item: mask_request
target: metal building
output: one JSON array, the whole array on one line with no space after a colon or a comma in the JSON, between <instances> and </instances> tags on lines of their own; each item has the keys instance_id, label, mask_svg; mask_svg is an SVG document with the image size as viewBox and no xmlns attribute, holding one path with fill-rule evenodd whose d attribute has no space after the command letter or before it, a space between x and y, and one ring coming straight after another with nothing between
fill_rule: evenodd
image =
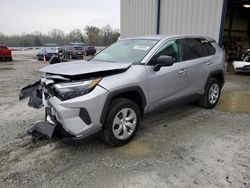
<instances>
[{"instance_id":1,"label":"metal building","mask_svg":"<svg viewBox=\"0 0 250 188\"><path fill-rule=\"evenodd\" d=\"M192 34L205 35L214 38L217 42L221 43L223 31L227 0L121 0L121 37L127 37L143 35L156 34Z\"/></svg>"}]
</instances>

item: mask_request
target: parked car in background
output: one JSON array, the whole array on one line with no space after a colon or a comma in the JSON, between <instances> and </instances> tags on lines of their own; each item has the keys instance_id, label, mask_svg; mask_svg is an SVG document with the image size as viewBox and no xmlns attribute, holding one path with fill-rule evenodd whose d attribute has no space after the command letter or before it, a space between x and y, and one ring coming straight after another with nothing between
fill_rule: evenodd
<instances>
[{"instance_id":1,"label":"parked car in background","mask_svg":"<svg viewBox=\"0 0 250 188\"><path fill-rule=\"evenodd\" d=\"M63 58L68 59L83 59L84 53L84 48L81 46L66 46L65 48L64 46Z\"/></svg>"},{"instance_id":2,"label":"parked car in background","mask_svg":"<svg viewBox=\"0 0 250 188\"><path fill-rule=\"evenodd\" d=\"M0 58L1 60L5 60L12 61L12 54L10 48L9 50L7 46L1 46L0 44Z\"/></svg>"},{"instance_id":3,"label":"parked car in background","mask_svg":"<svg viewBox=\"0 0 250 188\"><path fill-rule=\"evenodd\" d=\"M66 59L83 59L83 56L95 55L96 51L96 48L92 46L87 47L85 46L68 46L64 47L63 57Z\"/></svg>"},{"instance_id":4,"label":"parked car in background","mask_svg":"<svg viewBox=\"0 0 250 188\"><path fill-rule=\"evenodd\" d=\"M90 56L88 55L94 56L96 52L96 51L95 47L91 46L87 47L84 47L84 55L86 56Z\"/></svg>"},{"instance_id":5,"label":"parked car in background","mask_svg":"<svg viewBox=\"0 0 250 188\"><path fill-rule=\"evenodd\" d=\"M129 142L135 135L139 127L141 119L144 115L160 108L183 102L187 102L196 101L201 106L208 109L213 108L219 101L221 90L224 84L224 74L226 66L225 61L225 55L223 51L213 39L206 37L181 35L167 36L155 36L139 37L127 39L122 39L103 50L90 60L83 63L80 61L50 65L41 69L44 75L39 81L22 89L20 95L20 99L30 97L29 106L37 108L45 107L45 121L35 124L31 131L32 133L36 131L51 138L56 130L61 136L61 140L67 143L81 142L90 137L97 136L101 136L105 142L117 146L123 145Z\"/></svg>"},{"instance_id":6,"label":"parked car in background","mask_svg":"<svg viewBox=\"0 0 250 188\"><path fill-rule=\"evenodd\" d=\"M62 56L64 50L62 49L64 48L58 47L43 47L39 49L37 56L37 60L44 60L44 57L46 61L49 61L50 60L52 56L58 56L58 57Z\"/></svg>"},{"instance_id":7,"label":"parked car in background","mask_svg":"<svg viewBox=\"0 0 250 188\"><path fill-rule=\"evenodd\" d=\"M249 72L250 72L250 49L249 49L244 53L243 54L240 61L235 61L233 62L233 66L235 70L236 73Z\"/></svg>"}]
</instances>

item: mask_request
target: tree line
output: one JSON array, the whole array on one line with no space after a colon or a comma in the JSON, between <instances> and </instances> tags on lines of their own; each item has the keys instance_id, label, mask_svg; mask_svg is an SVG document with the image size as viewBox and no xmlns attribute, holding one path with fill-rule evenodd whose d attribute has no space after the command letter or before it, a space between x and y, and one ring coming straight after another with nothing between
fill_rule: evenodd
<instances>
[{"instance_id":1,"label":"tree line","mask_svg":"<svg viewBox=\"0 0 250 188\"><path fill-rule=\"evenodd\" d=\"M12 35L10 36L0 33L0 45L6 45L12 47L35 47L44 46L49 43L50 44L52 43L60 46L67 45L77 42L83 43L86 45L102 46L106 46L113 43L119 39L120 35L119 30L112 29L111 25L107 25L101 28L94 26L87 26L83 29L76 29L72 30L69 34L65 34L62 30L58 29L52 29L48 34L44 34L38 31L29 34L23 33L19 35Z\"/></svg>"}]
</instances>

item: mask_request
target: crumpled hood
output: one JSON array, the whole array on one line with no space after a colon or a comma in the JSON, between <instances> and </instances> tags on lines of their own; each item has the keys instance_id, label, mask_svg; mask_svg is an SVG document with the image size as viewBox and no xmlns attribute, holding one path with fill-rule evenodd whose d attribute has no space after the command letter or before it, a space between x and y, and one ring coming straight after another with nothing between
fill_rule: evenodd
<instances>
[{"instance_id":1,"label":"crumpled hood","mask_svg":"<svg viewBox=\"0 0 250 188\"><path fill-rule=\"evenodd\" d=\"M90 61L86 61L82 60L80 61L68 62L49 65L39 70L39 71L52 74L66 75L70 76L81 75L91 73L101 72L105 71L118 70L123 70L128 68L132 63L130 62L114 63L116 62L106 62Z\"/></svg>"}]
</instances>

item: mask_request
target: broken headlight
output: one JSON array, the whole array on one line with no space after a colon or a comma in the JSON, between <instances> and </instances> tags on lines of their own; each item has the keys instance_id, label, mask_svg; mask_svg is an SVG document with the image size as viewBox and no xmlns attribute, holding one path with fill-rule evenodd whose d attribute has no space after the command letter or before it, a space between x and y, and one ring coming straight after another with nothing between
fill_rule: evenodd
<instances>
[{"instance_id":1,"label":"broken headlight","mask_svg":"<svg viewBox=\"0 0 250 188\"><path fill-rule=\"evenodd\" d=\"M87 80L74 82L60 83L56 84L53 86L56 96L62 100L66 100L70 99L87 94L88 93L94 89L97 84L101 81L101 78L97 78L95 79Z\"/></svg>"}]
</instances>

